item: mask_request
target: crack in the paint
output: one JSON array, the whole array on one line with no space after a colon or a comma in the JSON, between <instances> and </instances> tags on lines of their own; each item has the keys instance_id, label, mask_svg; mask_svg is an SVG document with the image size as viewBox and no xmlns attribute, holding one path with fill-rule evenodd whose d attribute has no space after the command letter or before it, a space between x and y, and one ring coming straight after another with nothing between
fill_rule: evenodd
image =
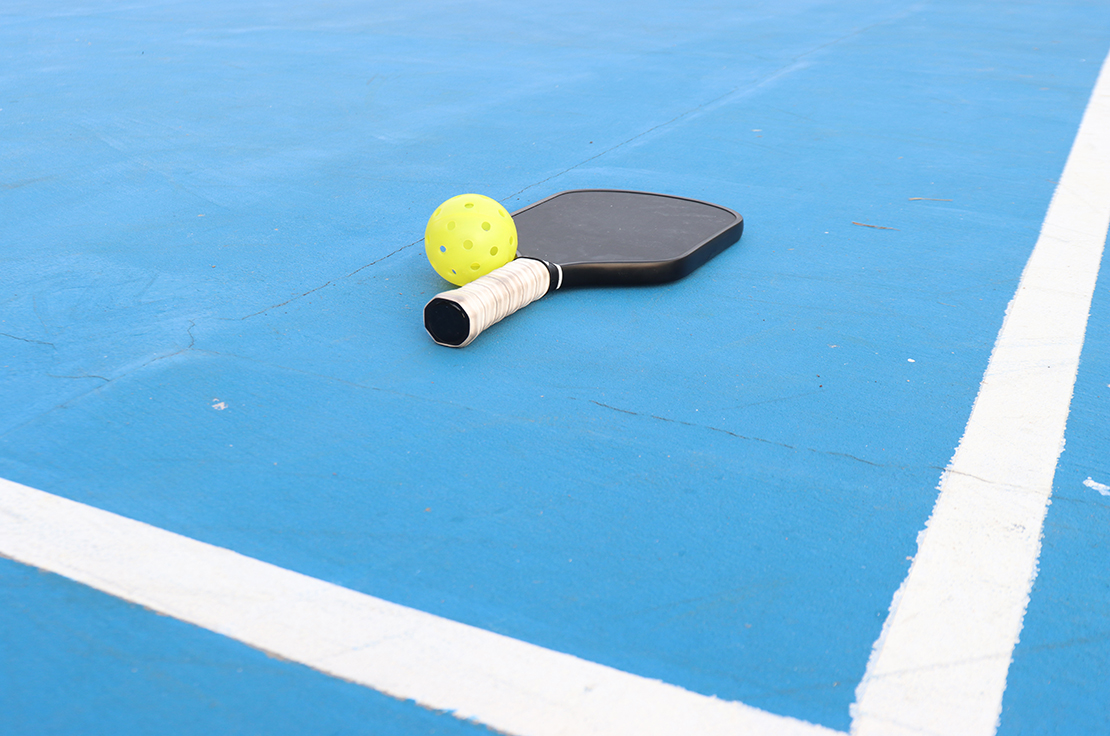
<instances>
[{"instance_id":1,"label":"crack in the paint","mask_svg":"<svg viewBox=\"0 0 1110 736\"><path fill-rule=\"evenodd\" d=\"M588 401L600 407L634 416L645 417L661 421L722 433L738 439L768 444L786 449L797 451L803 451L832 456L841 457L875 467L888 468L906 468L906 466L878 463L846 453L792 445L759 437L742 435L723 428L689 422L677 419L636 412L609 405L589 398ZM567 397L573 400L579 400L573 397Z\"/></svg>"},{"instance_id":2,"label":"crack in the paint","mask_svg":"<svg viewBox=\"0 0 1110 736\"><path fill-rule=\"evenodd\" d=\"M1059 649L1096 644L1105 645L1105 643L1110 642L1110 634L1088 637L1078 637L1058 642L1036 645L1032 645L1026 642L1022 643L1023 649L1027 652L1051 651Z\"/></svg>"},{"instance_id":3,"label":"crack in the paint","mask_svg":"<svg viewBox=\"0 0 1110 736\"><path fill-rule=\"evenodd\" d=\"M48 377L70 379L94 378L104 381L104 383L86 390L39 413L23 422L9 428L0 433L0 439L52 412L69 406L85 397L122 378L129 376L158 361L188 352L194 349L195 339L192 331L196 326L194 320L189 320L190 325L186 332L190 338L189 345L164 355L157 356L132 369L110 378L94 374L72 375L57 375L46 373Z\"/></svg>"},{"instance_id":4,"label":"crack in the paint","mask_svg":"<svg viewBox=\"0 0 1110 736\"><path fill-rule=\"evenodd\" d=\"M190 325L187 329L187 333L190 338L189 344L184 347L167 354L154 357L134 369L121 374L110 380L114 381L134 373L156 362L188 352L194 349L196 339L193 334L193 330L196 326L195 321L190 319Z\"/></svg>"},{"instance_id":5,"label":"crack in the paint","mask_svg":"<svg viewBox=\"0 0 1110 736\"><path fill-rule=\"evenodd\" d=\"M942 471L943 474L947 474L956 475L972 479L977 480L988 485L1017 491L1044 495L1044 489L1038 487L1021 485L993 480L988 479L977 475L949 467L941 468L934 466L930 466L931 468Z\"/></svg>"},{"instance_id":6,"label":"crack in the paint","mask_svg":"<svg viewBox=\"0 0 1110 736\"><path fill-rule=\"evenodd\" d=\"M275 309L279 308L317 292L341 280L349 279L362 271L403 251L423 241L422 238L402 246L371 262L362 266L343 276L331 279L321 285L294 296L280 303L272 305L242 317L234 318L221 318L229 321L236 320L240 321L249 319Z\"/></svg>"},{"instance_id":7,"label":"crack in the paint","mask_svg":"<svg viewBox=\"0 0 1110 736\"><path fill-rule=\"evenodd\" d=\"M52 378L71 379L84 379L89 378L98 379L109 383L112 380L102 376L94 374L68 375L60 375L48 373L45 373L45 375Z\"/></svg>"},{"instance_id":8,"label":"crack in the paint","mask_svg":"<svg viewBox=\"0 0 1110 736\"><path fill-rule=\"evenodd\" d=\"M645 417L661 421L720 432L742 440L755 441L793 450L800 449L795 446L758 437L741 435L726 429L705 425L697 424L681 420L650 414L646 414L616 407L589 398L588 401L600 407L634 416ZM573 400L579 400L573 397L567 397Z\"/></svg>"},{"instance_id":9,"label":"crack in the paint","mask_svg":"<svg viewBox=\"0 0 1110 736\"><path fill-rule=\"evenodd\" d=\"M996 661L1004 659L1008 660L1011 656L1010 652L995 654L989 654L946 662L939 662L897 670L886 671L878 674L868 674L860 684L864 686L871 682L892 677L900 677L907 674L918 672L932 671L964 666L984 662Z\"/></svg>"},{"instance_id":10,"label":"crack in the paint","mask_svg":"<svg viewBox=\"0 0 1110 736\"><path fill-rule=\"evenodd\" d=\"M48 334L50 334L50 331L40 313L38 309L37 302L37 295L32 295L32 306L33 312L43 328L44 331Z\"/></svg>"},{"instance_id":11,"label":"crack in the paint","mask_svg":"<svg viewBox=\"0 0 1110 736\"><path fill-rule=\"evenodd\" d=\"M703 109L711 106L741 91L742 87L738 86L707 101L698 104L663 122L657 124L606 149L545 178L528 185L502 199L503 202L514 198L528 190L564 175L615 150L623 147L661 128L667 127ZM862 28L858 28L840 37L814 47L791 58L791 63L781 66L757 81L743 88L744 93L753 91L795 70L806 67L801 60L825 48L835 45L910 12L912 8Z\"/></svg>"},{"instance_id":12,"label":"crack in the paint","mask_svg":"<svg viewBox=\"0 0 1110 736\"><path fill-rule=\"evenodd\" d=\"M964 477L980 481L989 485L1004 485L997 481L988 479L974 474L954 469L950 467L941 468L936 466L930 466L934 469L940 471L944 474L958 475Z\"/></svg>"},{"instance_id":13,"label":"crack in the paint","mask_svg":"<svg viewBox=\"0 0 1110 736\"><path fill-rule=\"evenodd\" d=\"M12 190L33 184L45 181L48 181L56 177L50 176L52 177L41 177L21 180L10 182L0 183L0 189L8 190Z\"/></svg>"},{"instance_id":14,"label":"crack in the paint","mask_svg":"<svg viewBox=\"0 0 1110 736\"><path fill-rule=\"evenodd\" d=\"M46 345L51 347L57 349L54 343L25 338L7 333L0 333L0 336L6 337L17 340L33 344Z\"/></svg>"},{"instance_id":15,"label":"crack in the paint","mask_svg":"<svg viewBox=\"0 0 1110 736\"><path fill-rule=\"evenodd\" d=\"M827 450L820 450L812 448L806 448L808 452L812 452L834 456L843 457L848 459L875 467L892 468L906 468L907 466L894 465L883 463L878 463L846 453Z\"/></svg>"},{"instance_id":16,"label":"crack in the paint","mask_svg":"<svg viewBox=\"0 0 1110 736\"><path fill-rule=\"evenodd\" d=\"M587 401L600 407L635 416L652 418L661 421L710 430L724 433L739 439L761 442L794 450L799 449L794 446L757 437L741 435L726 429L693 423L677 419L642 413L620 408L591 399ZM574 397L567 397L573 400L579 400Z\"/></svg>"}]
</instances>

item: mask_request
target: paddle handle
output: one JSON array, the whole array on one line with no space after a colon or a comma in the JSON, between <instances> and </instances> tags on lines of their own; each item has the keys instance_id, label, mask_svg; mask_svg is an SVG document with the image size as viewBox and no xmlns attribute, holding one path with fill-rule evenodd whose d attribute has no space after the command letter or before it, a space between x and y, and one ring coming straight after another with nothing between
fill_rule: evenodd
<instances>
[{"instance_id":1,"label":"paddle handle","mask_svg":"<svg viewBox=\"0 0 1110 736\"><path fill-rule=\"evenodd\" d=\"M557 267L540 260L523 257L514 260L502 267L459 288L438 294L429 301L424 310L425 327L435 342L448 347L464 347L472 342L482 331L523 307L537 300L551 290L560 286L561 274Z\"/></svg>"}]
</instances>

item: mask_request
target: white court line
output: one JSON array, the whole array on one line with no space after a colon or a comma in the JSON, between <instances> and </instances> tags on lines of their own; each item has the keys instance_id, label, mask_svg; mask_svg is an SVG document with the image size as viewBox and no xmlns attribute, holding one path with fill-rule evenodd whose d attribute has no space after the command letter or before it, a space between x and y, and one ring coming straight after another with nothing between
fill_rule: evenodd
<instances>
[{"instance_id":1,"label":"white court line","mask_svg":"<svg viewBox=\"0 0 1110 736\"><path fill-rule=\"evenodd\" d=\"M375 598L99 509L0 479L0 554L52 572L328 674L504 731L525 736L779 735L845 736L826 728L689 691Z\"/></svg>"},{"instance_id":2,"label":"white court line","mask_svg":"<svg viewBox=\"0 0 1110 736\"><path fill-rule=\"evenodd\" d=\"M1110 221L1110 57L1106 58L1033 251L998 336L965 432L939 487L940 493L906 580L893 598L889 615L858 690L851 733L861 736L876 734L960 734L989 736L997 730L1009 665L1021 628L1039 557L1041 532L1060 453L1093 293Z\"/></svg>"}]
</instances>

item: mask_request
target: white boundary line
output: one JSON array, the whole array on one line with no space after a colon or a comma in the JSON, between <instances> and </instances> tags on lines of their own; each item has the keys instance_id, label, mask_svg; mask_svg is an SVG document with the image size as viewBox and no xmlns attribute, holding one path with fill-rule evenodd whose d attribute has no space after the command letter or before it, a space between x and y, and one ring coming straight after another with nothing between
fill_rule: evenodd
<instances>
[{"instance_id":1,"label":"white boundary line","mask_svg":"<svg viewBox=\"0 0 1110 736\"><path fill-rule=\"evenodd\" d=\"M844 735L823 727L689 691L375 598L102 510L0 479L0 554L52 572L328 674L513 734L531 736L774 735L819 736Z\"/></svg>"},{"instance_id":2,"label":"white boundary line","mask_svg":"<svg viewBox=\"0 0 1110 736\"><path fill-rule=\"evenodd\" d=\"M1041 532L1064 435L1093 293L1110 221L1110 55L1104 63L1034 249L1000 331L964 435L939 485L940 493L906 580L893 598L888 619L874 649L854 707L853 734L961 734L990 736L997 729L1009 665L1021 628L1039 557Z\"/></svg>"}]
</instances>

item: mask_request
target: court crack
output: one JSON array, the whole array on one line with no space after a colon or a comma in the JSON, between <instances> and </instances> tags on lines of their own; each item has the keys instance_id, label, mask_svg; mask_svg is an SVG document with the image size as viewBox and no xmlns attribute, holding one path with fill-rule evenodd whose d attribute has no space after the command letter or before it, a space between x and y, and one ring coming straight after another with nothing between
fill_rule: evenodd
<instances>
[{"instance_id":1,"label":"court crack","mask_svg":"<svg viewBox=\"0 0 1110 736\"><path fill-rule=\"evenodd\" d=\"M7 337L12 339L29 343L49 346L56 350L57 349L54 343L26 338L21 337L7 333L0 333L0 336Z\"/></svg>"},{"instance_id":2,"label":"court crack","mask_svg":"<svg viewBox=\"0 0 1110 736\"><path fill-rule=\"evenodd\" d=\"M742 440L763 443L795 451L802 451L843 458L868 465L873 467L903 469L907 466L878 463L846 453L792 445L759 437L743 435L723 428L689 422L672 418L632 411L609 405L595 400L589 399L588 401L600 407L626 414L721 433ZM573 400L579 400L573 397L567 397Z\"/></svg>"},{"instance_id":3,"label":"court crack","mask_svg":"<svg viewBox=\"0 0 1110 736\"><path fill-rule=\"evenodd\" d=\"M47 409L38 413L24 421L0 432L0 438L4 438L25 426L55 411L71 406L85 397L122 378L132 375L157 362L193 350L196 341L193 331L196 325L194 320L189 320L189 326L187 333L190 339L188 345L163 355L158 355L133 368L110 377L93 374L69 375L60 375L45 373L48 377L67 379L76 379L91 378L100 380L105 382L90 388Z\"/></svg>"},{"instance_id":4,"label":"court crack","mask_svg":"<svg viewBox=\"0 0 1110 736\"><path fill-rule=\"evenodd\" d=\"M272 305L242 317L234 318L219 318L230 321L243 321L287 305L310 295L343 280L349 279L362 271L383 261L423 241L422 238L402 246L387 254L369 263L364 265L345 275L331 279L321 285L294 296L280 303Z\"/></svg>"},{"instance_id":5,"label":"court crack","mask_svg":"<svg viewBox=\"0 0 1110 736\"><path fill-rule=\"evenodd\" d=\"M807 67L806 57L860 35L874 28L891 22L914 12L924 4L916 3L902 11L864 27L855 29L848 33L813 47L791 58L790 63L783 65L747 86L737 86L707 101L697 104L666 121L657 124L610 147L605 149L543 179L532 183L502 199L503 203L531 189L568 173L615 150L623 147L655 131L672 125L698 112L712 107L733 96L740 97L751 93L783 76Z\"/></svg>"},{"instance_id":6,"label":"court crack","mask_svg":"<svg viewBox=\"0 0 1110 736\"><path fill-rule=\"evenodd\" d=\"M1030 493L1040 495L1044 495L1045 491L1041 488L985 478L977 475L949 467L943 468L935 466L929 466L931 469L940 470L943 475L955 475L976 480L991 486L1026 493Z\"/></svg>"},{"instance_id":7,"label":"court crack","mask_svg":"<svg viewBox=\"0 0 1110 736\"><path fill-rule=\"evenodd\" d=\"M1004 659L1008 660L1011 656L1011 652L998 652L940 662L935 662L902 669L885 671L881 673L865 675L861 685L894 677L895 678L914 673L935 671L963 667L988 662L999 661Z\"/></svg>"},{"instance_id":8,"label":"court crack","mask_svg":"<svg viewBox=\"0 0 1110 736\"><path fill-rule=\"evenodd\" d=\"M111 379L99 375L93 374L69 375L59 375L47 373L45 375L52 378L69 379L88 379L86 378L98 379L109 383Z\"/></svg>"}]
</instances>

